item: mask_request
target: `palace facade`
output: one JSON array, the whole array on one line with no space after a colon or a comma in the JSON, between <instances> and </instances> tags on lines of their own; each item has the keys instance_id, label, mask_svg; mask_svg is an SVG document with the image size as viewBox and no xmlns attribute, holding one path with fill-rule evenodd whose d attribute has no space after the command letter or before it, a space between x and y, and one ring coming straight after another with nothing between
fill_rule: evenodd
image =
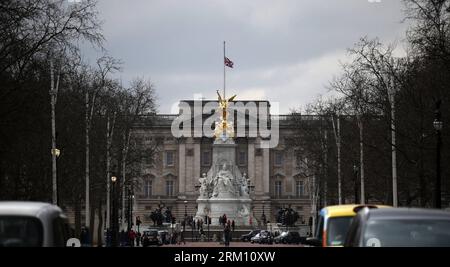
<instances>
[{"instance_id":1,"label":"palace facade","mask_svg":"<svg viewBox=\"0 0 450 267\"><path fill-rule=\"evenodd\" d=\"M134 125L133 134L137 136L144 146L158 145L152 161L142 162L138 186L134 193L133 217L139 216L145 225L150 224L150 213L160 206L170 208L177 221L182 221L185 215L195 216L197 205L199 178L211 168L213 138L199 137L187 137L177 138L173 136L171 129L172 123L179 115L170 115L157 114L144 117ZM286 143L285 139L293 134L295 130L289 116L269 115L272 119L276 118L279 122L279 143L277 147L271 148L261 148L261 137L249 137L246 130L246 137L236 137L236 164L242 173L246 174L251 181L250 196L252 200L252 214L257 221L253 222L256 226L264 215L269 222L276 222L276 215L279 209L290 207L299 213L300 217L297 224L307 224L311 213L311 202L308 190L308 180L301 175L301 163L295 150ZM258 107L264 105L270 109L270 103L266 101L253 101ZM181 101L193 107L197 101ZM246 119L250 118L247 113ZM246 103L251 101L240 101ZM202 121L207 118L203 116Z\"/></svg>"}]
</instances>

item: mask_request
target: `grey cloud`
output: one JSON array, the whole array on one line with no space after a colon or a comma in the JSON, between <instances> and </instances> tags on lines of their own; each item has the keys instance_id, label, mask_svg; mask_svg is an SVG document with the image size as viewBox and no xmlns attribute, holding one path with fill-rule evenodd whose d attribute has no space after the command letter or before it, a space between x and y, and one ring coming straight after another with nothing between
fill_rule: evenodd
<instances>
[{"instance_id":1,"label":"grey cloud","mask_svg":"<svg viewBox=\"0 0 450 267\"><path fill-rule=\"evenodd\" d=\"M402 40L406 25L400 23L403 16L401 0L384 0L380 3L370 3L364 0L340 0L276 1L256 0L250 1L200 0L196 1L100 0L99 11L105 21L104 28L105 35L108 40L107 48L113 56L120 58L125 62L124 71L121 75L125 82L135 76L150 76L156 87L159 95L161 112L169 112L172 103L184 98L189 98L195 93L203 93L212 97L215 91L222 87L222 40L228 40L227 54L235 63L235 68L229 72L229 83L237 92L251 88L264 90L267 98L274 98L285 106L296 105L291 99L300 99L298 104L306 103L316 95L325 91L323 87L328 81L299 81L298 76L307 79L330 79L339 62L332 55L327 62L333 66L324 68L320 75L307 75L292 72L293 66L302 65L309 66L308 62L320 61L324 64L323 58L330 54L342 53L363 35L378 36L385 41ZM261 78L262 74L274 71L281 77ZM274 95L269 92L271 87L286 91ZM303 85L308 88L292 88Z\"/></svg>"}]
</instances>

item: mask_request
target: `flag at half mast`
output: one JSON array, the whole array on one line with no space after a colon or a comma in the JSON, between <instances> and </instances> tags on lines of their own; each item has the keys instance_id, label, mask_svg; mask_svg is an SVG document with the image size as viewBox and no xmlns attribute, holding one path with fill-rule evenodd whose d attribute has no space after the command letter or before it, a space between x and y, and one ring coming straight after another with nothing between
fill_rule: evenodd
<instances>
[{"instance_id":1,"label":"flag at half mast","mask_svg":"<svg viewBox=\"0 0 450 267\"><path fill-rule=\"evenodd\" d=\"M228 68L233 68L234 64L229 58L225 57L224 60L225 66L230 67Z\"/></svg>"}]
</instances>

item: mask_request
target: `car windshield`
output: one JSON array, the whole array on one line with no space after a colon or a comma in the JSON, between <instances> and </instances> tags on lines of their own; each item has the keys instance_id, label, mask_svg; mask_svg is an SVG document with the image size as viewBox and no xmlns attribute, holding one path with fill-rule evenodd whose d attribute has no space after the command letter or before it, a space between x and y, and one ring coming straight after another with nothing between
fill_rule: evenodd
<instances>
[{"instance_id":1,"label":"car windshield","mask_svg":"<svg viewBox=\"0 0 450 267\"><path fill-rule=\"evenodd\" d=\"M378 220L370 220L364 233L363 246L372 247L446 247L450 246L450 220L413 219L397 220ZM389 228L385 226L389 224Z\"/></svg>"},{"instance_id":2,"label":"car windshield","mask_svg":"<svg viewBox=\"0 0 450 267\"><path fill-rule=\"evenodd\" d=\"M353 216L348 216L344 217L335 217L331 218L328 220L327 229L327 245L330 246L342 246L345 240L345 238L353 218Z\"/></svg>"},{"instance_id":3,"label":"car windshield","mask_svg":"<svg viewBox=\"0 0 450 267\"><path fill-rule=\"evenodd\" d=\"M20 217L0 216L0 247L38 247L42 246L43 235L42 224L38 219L30 217Z\"/></svg>"}]
</instances>

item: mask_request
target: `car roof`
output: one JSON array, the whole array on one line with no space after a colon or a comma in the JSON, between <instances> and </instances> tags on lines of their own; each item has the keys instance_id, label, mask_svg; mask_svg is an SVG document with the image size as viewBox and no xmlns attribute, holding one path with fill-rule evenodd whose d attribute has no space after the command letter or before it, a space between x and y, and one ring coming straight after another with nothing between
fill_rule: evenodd
<instances>
[{"instance_id":1,"label":"car roof","mask_svg":"<svg viewBox=\"0 0 450 267\"><path fill-rule=\"evenodd\" d=\"M37 202L30 202L6 201L2 201L0 204L0 216L6 216L4 215L15 216L23 216L38 217L42 214L48 212L62 213L62 210L58 207L49 203Z\"/></svg>"},{"instance_id":2,"label":"car roof","mask_svg":"<svg viewBox=\"0 0 450 267\"><path fill-rule=\"evenodd\" d=\"M329 206L322 209L321 212L322 215L326 215L328 217L334 217L351 216L355 216L356 214L354 210L355 208L363 206L367 206L366 205L358 204L348 204L344 205L341 205ZM370 206L380 208L386 208L390 206L380 205L368 205Z\"/></svg>"},{"instance_id":3,"label":"car roof","mask_svg":"<svg viewBox=\"0 0 450 267\"><path fill-rule=\"evenodd\" d=\"M419 219L417 218L426 219L439 219L450 220L450 213L449 211L433 209L411 208L397 208L395 209L377 209L369 210L368 213L370 218L387 219Z\"/></svg>"}]
</instances>

